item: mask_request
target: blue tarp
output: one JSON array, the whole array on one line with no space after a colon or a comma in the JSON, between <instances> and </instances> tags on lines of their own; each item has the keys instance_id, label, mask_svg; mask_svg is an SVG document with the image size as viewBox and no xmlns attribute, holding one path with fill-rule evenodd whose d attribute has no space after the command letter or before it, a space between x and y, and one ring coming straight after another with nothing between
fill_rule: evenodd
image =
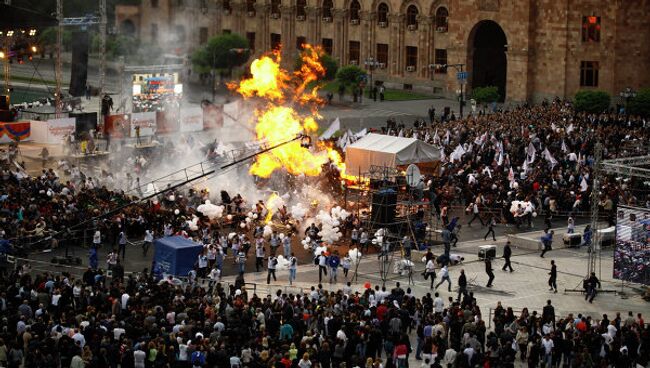
<instances>
[{"instance_id":1,"label":"blue tarp","mask_svg":"<svg viewBox=\"0 0 650 368\"><path fill-rule=\"evenodd\" d=\"M203 249L202 245L180 236L159 238L154 241L155 250L154 255L154 259L155 263L163 273L180 276L186 276L193 268L198 256Z\"/></svg>"}]
</instances>

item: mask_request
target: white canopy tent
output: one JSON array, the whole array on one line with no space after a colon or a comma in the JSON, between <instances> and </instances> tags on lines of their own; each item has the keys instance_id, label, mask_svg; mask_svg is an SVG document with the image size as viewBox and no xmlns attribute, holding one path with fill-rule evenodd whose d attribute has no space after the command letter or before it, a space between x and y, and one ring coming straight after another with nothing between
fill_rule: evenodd
<instances>
[{"instance_id":1,"label":"white canopy tent","mask_svg":"<svg viewBox=\"0 0 650 368\"><path fill-rule=\"evenodd\" d=\"M370 166L382 166L393 167L415 163L432 162L440 159L440 150L429 144L414 138L395 137L391 136L371 133L346 148L346 172L350 175L355 175L359 173L368 173Z\"/></svg>"}]
</instances>

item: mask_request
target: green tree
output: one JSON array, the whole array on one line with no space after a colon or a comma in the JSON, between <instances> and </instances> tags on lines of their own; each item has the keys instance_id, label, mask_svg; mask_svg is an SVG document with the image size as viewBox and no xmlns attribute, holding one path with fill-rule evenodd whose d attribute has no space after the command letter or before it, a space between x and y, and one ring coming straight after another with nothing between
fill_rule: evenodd
<instances>
[{"instance_id":1,"label":"green tree","mask_svg":"<svg viewBox=\"0 0 650 368\"><path fill-rule=\"evenodd\" d=\"M477 87L472 90L472 99L476 100L477 104L481 104L490 103L498 101L500 96L498 92L498 87L494 86L486 86L484 87Z\"/></svg>"},{"instance_id":2,"label":"green tree","mask_svg":"<svg viewBox=\"0 0 650 368\"><path fill-rule=\"evenodd\" d=\"M338 70L336 74L336 78L339 84L347 87L352 86L356 86L365 79L367 74L364 70L357 66L352 65L342 67Z\"/></svg>"},{"instance_id":3,"label":"green tree","mask_svg":"<svg viewBox=\"0 0 650 368\"><path fill-rule=\"evenodd\" d=\"M576 93L575 98L575 107L577 111L582 111L590 113L602 113L610 107L610 103L611 99L609 94L603 91L581 90Z\"/></svg>"},{"instance_id":4,"label":"green tree","mask_svg":"<svg viewBox=\"0 0 650 368\"><path fill-rule=\"evenodd\" d=\"M646 117L650 117L650 88L645 88L638 91L636 97L630 100L629 105L629 109L631 114L640 115Z\"/></svg>"},{"instance_id":5,"label":"green tree","mask_svg":"<svg viewBox=\"0 0 650 368\"><path fill-rule=\"evenodd\" d=\"M214 69L228 70L232 75L232 69L243 64L249 59L250 53L250 49L247 39L238 34L224 34L210 38L205 46L195 51L192 57L192 62L195 70L200 73L206 73Z\"/></svg>"},{"instance_id":6,"label":"green tree","mask_svg":"<svg viewBox=\"0 0 650 368\"><path fill-rule=\"evenodd\" d=\"M54 51L56 46L57 36L57 27L51 27L44 30L39 34L37 35L38 41L39 46L43 48ZM67 27L63 29L62 38L62 45L65 51L70 50L72 38L72 31Z\"/></svg>"}]
</instances>

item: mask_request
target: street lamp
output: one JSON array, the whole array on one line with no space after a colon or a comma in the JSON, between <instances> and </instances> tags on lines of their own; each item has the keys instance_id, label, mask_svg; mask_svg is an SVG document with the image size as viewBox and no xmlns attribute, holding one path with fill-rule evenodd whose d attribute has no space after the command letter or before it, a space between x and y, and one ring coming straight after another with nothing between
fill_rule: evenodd
<instances>
[{"instance_id":1,"label":"street lamp","mask_svg":"<svg viewBox=\"0 0 650 368\"><path fill-rule=\"evenodd\" d=\"M467 80L467 74L464 70L465 64L460 63L458 64L430 64L429 67L432 70L443 70L446 72L447 68L450 67L454 68L457 72L457 78L460 84L460 88L457 92L459 100L459 107L460 117L463 118L464 96L464 86Z\"/></svg>"},{"instance_id":2,"label":"street lamp","mask_svg":"<svg viewBox=\"0 0 650 368\"><path fill-rule=\"evenodd\" d=\"M373 70L376 68L381 66L381 64L378 60L371 56L367 58L366 58L364 62L364 64L369 71L370 73L370 82L368 87L371 95L374 86L373 83ZM373 98L372 94L369 98Z\"/></svg>"},{"instance_id":3,"label":"street lamp","mask_svg":"<svg viewBox=\"0 0 650 368\"><path fill-rule=\"evenodd\" d=\"M627 87L627 88L619 93L620 97L625 100L625 111L626 115L629 115L628 106L629 108L629 101L634 98L636 97L636 91L634 91L631 87Z\"/></svg>"}]
</instances>

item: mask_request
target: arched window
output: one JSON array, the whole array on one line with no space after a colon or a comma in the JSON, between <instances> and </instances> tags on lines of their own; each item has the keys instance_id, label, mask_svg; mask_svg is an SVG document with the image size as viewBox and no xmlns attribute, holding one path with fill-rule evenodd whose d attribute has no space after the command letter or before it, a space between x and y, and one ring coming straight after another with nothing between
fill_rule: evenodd
<instances>
[{"instance_id":1,"label":"arched window","mask_svg":"<svg viewBox=\"0 0 650 368\"><path fill-rule=\"evenodd\" d=\"M382 2L378 5L377 10L377 19L379 23L387 24L388 20L388 18L389 8L387 4Z\"/></svg>"},{"instance_id":2,"label":"arched window","mask_svg":"<svg viewBox=\"0 0 650 368\"><path fill-rule=\"evenodd\" d=\"M443 7L441 7L437 9L436 14L436 30L440 32L447 32L448 28L448 18L449 14L447 8Z\"/></svg>"},{"instance_id":3,"label":"arched window","mask_svg":"<svg viewBox=\"0 0 650 368\"><path fill-rule=\"evenodd\" d=\"M407 25L410 26L417 26L417 17L419 12L416 6L414 5L409 5L407 9L406 15Z\"/></svg>"},{"instance_id":4,"label":"arched window","mask_svg":"<svg viewBox=\"0 0 650 368\"><path fill-rule=\"evenodd\" d=\"M357 0L352 0L350 4L350 19L358 21L360 18L360 11L361 7L359 1Z\"/></svg>"},{"instance_id":5,"label":"arched window","mask_svg":"<svg viewBox=\"0 0 650 368\"><path fill-rule=\"evenodd\" d=\"M246 3L246 10L250 15L254 15L256 10L255 9L255 4L256 0L247 0Z\"/></svg>"},{"instance_id":6,"label":"arched window","mask_svg":"<svg viewBox=\"0 0 650 368\"><path fill-rule=\"evenodd\" d=\"M332 18L332 14L333 4L332 0L323 0L322 5L322 14L323 18L327 18L331 19Z\"/></svg>"},{"instance_id":7,"label":"arched window","mask_svg":"<svg viewBox=\"0 0 650 368\"><path fill-rule=\"evenodd\" d=\"M299 17L306 17L306 0L297 0L296 5L296 15Z\"/></svg>"},{"instance_id":8,"label":"arched window","mask_svg":"<svg viewBox=\"0 0 650 368\"><path fill-rule=\"evenodd\" d=\"M281 0L271 0L271 8L270 10L271 14L275 15L279 15L280 13L280 8Z\"/></svg>"},{"instance_id":9,"label":"arched window","mask_svg":"<svg viewBox=\"0 0 650 368\"><path fill-rule=\"evenodd\" d=\"M224 0L223 3L223 9L229 14L232 10L230 0Z\"/></svg>"}]
</instances>

